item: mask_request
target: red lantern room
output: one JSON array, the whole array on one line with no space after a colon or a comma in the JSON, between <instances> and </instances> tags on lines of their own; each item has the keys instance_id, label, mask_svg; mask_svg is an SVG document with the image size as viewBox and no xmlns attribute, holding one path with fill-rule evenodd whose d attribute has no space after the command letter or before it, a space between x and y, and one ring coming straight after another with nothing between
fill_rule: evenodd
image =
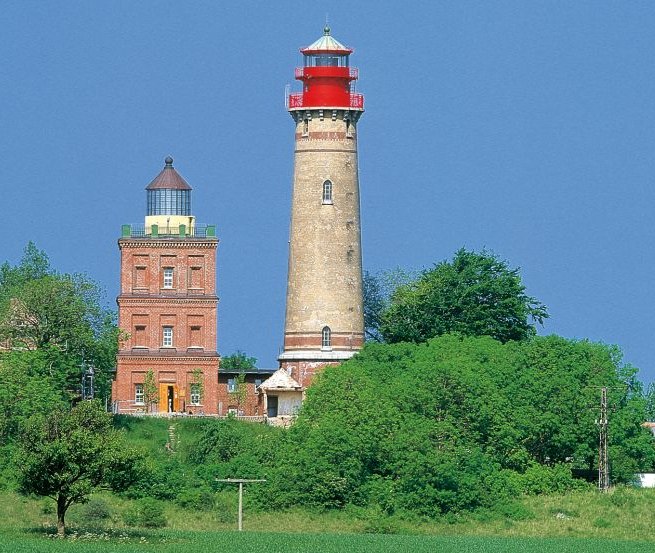
<instances>
[{"instance_id":1,"label":"red lantern room","mask_svg":"<svg viewBox=\"0 0 655 553\"><path fill-rule=\"evenodd\" d=\"M353 50L341 44L330 35L330 28L326 26L322 37L309 46L300 50L303 55L303 67L296 68L295 79L303 81L303 92L289 94L288 100L288 110L315 108L343 108L351 110L363 110L363 95L354 92L354 84L358 77L358 69L349 67L349 56Z\"/></svg>"}]
</instances>

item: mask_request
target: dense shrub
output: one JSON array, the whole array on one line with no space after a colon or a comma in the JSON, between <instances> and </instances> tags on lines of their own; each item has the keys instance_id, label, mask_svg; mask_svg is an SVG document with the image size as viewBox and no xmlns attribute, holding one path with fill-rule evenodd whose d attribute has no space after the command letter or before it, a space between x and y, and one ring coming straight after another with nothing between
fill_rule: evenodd
<instances>
[{"instance_id":1,"label":"dense shrub","mask_svg":"<svg viewBox=\"0 0 655 553\"><path fill-rule=\"evenodd\" d=\"M377 503L383 512L410 511L431 517L506 504L517 495L562 492L586 485L571 478L571 467L590 469L596 461L597 429L590 405L596 404L599 386L610 386L611 402L617 406L611 438L613 456L624 469L613 474L619 480L638 467L653 467L655 453L651 435L639 426L645 412L634 369L621 363L620 352L613 347L551 336L503 344L488 337L470 338L448 335L421 344L367 345L359 355L340 366L326 368L309 391L300 418L279 443L276 460L269 468L268 484L263 488L260 504L282 508L300 504L329 508ZM247 443L237 440L237 446L224 442L229 452Z\"/></svg>"},{"instance_id":2,"label":"dense shrub","mask_svg":"<svg viewBox=\"0 0 655 553\"><path fill-rule=\"evenodd\" d=\"M181 508L200 511L210 511L214 506L215 500L213 492L210 489L202 489L184 490L178 495L176 502Z\"/></svg>"},{"instance_id":3,"label":"dense shrub","mask_svg":"<svg viewBox=\"0 0 655 553\"><path fill-rule=\"evenodd\" d=\"M151 498L145 498L134 501L123 514L123 519L126 525L135 527L154 528L158 528L166 526L167 522L163 506L160 502Z\"/></svg>"},{"instance_id":4,"label":"dense shrub","mask_svg":"<svg viewBox=\"0 0 655 553\"><path fill-rule=\"evenodd\" d=\"M103 499L97 498L91 498L84 506L82 513L82 515L85 520L92 521L104 520L110 518L111 514L109 506Z\"/></svg>"}]
</instances>

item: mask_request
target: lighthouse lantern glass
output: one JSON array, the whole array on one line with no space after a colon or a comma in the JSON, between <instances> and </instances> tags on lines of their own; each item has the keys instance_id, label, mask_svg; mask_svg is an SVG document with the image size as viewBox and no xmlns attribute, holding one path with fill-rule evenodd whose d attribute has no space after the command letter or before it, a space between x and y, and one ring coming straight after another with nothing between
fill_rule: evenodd
<instances>
[{"instance_id":1,"label":"lighthouse lantern glass","mask_svg":"<svg viewBox=\"0 0 655 553\"><path fill-rule=\"evenodd\" d=\"M182 215L187 216L191 215L191 190L159 189L148 190L147 197L147 215Z\"/></svg>"},{"instance_id":2,"label":"lighthouse lantern glass","mask_svg":"<svg viewBox=\"0 0 655 553\"><path fill-rule=\"evenodd\" d=\"M305 67L349 67L349 55L341 55L334 53L321 53L319 54L304 55L304 63Z\"/></svg>"}]
</instances>

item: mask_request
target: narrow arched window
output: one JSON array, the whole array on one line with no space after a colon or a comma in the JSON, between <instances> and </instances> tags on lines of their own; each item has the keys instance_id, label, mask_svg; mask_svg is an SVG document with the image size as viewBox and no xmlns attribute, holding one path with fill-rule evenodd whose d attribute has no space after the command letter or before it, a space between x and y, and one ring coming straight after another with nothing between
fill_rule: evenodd
<instances>
[{"instance_id":1,"label":"narrow arched window","mask_svg":"<svg viewBox=\"0 0 655 553\"><path fill-rule=\"evenodd\" d=\"M326 180L323 184L323 188L322 201L323 204L333 204L333 185L330 180Z\"/></svg>"},{"instance_id":2,"label":"narrow arched window","mask_svg":"<svg viewBox=\"0 0 655 553\"><path fill-rule=\"evenodd\" d=\"M325 326L322 330L322 348L326 349L331 347L331 329L327 326Z\"/></svg>"}]
</instances>

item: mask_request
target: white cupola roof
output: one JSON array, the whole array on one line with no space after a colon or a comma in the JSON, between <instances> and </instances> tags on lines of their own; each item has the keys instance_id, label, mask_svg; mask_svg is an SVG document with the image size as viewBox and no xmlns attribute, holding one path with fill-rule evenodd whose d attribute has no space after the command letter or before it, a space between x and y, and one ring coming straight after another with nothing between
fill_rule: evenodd
<instances>
[{"instance_id":1,"label":"white cupola roof","mask_svg":"<svg viewBox=\"0 0 655 553\"><path fill-rule=\"evenodd\" d=\"M347 55L353 52L353 50L345 46L335 39L330 34L330 27L326 25L324 29L324 34L317 40L309 46L300 50L303 54L322 53L335 53L343 55Z\"/></svg>"}]
</instances>

